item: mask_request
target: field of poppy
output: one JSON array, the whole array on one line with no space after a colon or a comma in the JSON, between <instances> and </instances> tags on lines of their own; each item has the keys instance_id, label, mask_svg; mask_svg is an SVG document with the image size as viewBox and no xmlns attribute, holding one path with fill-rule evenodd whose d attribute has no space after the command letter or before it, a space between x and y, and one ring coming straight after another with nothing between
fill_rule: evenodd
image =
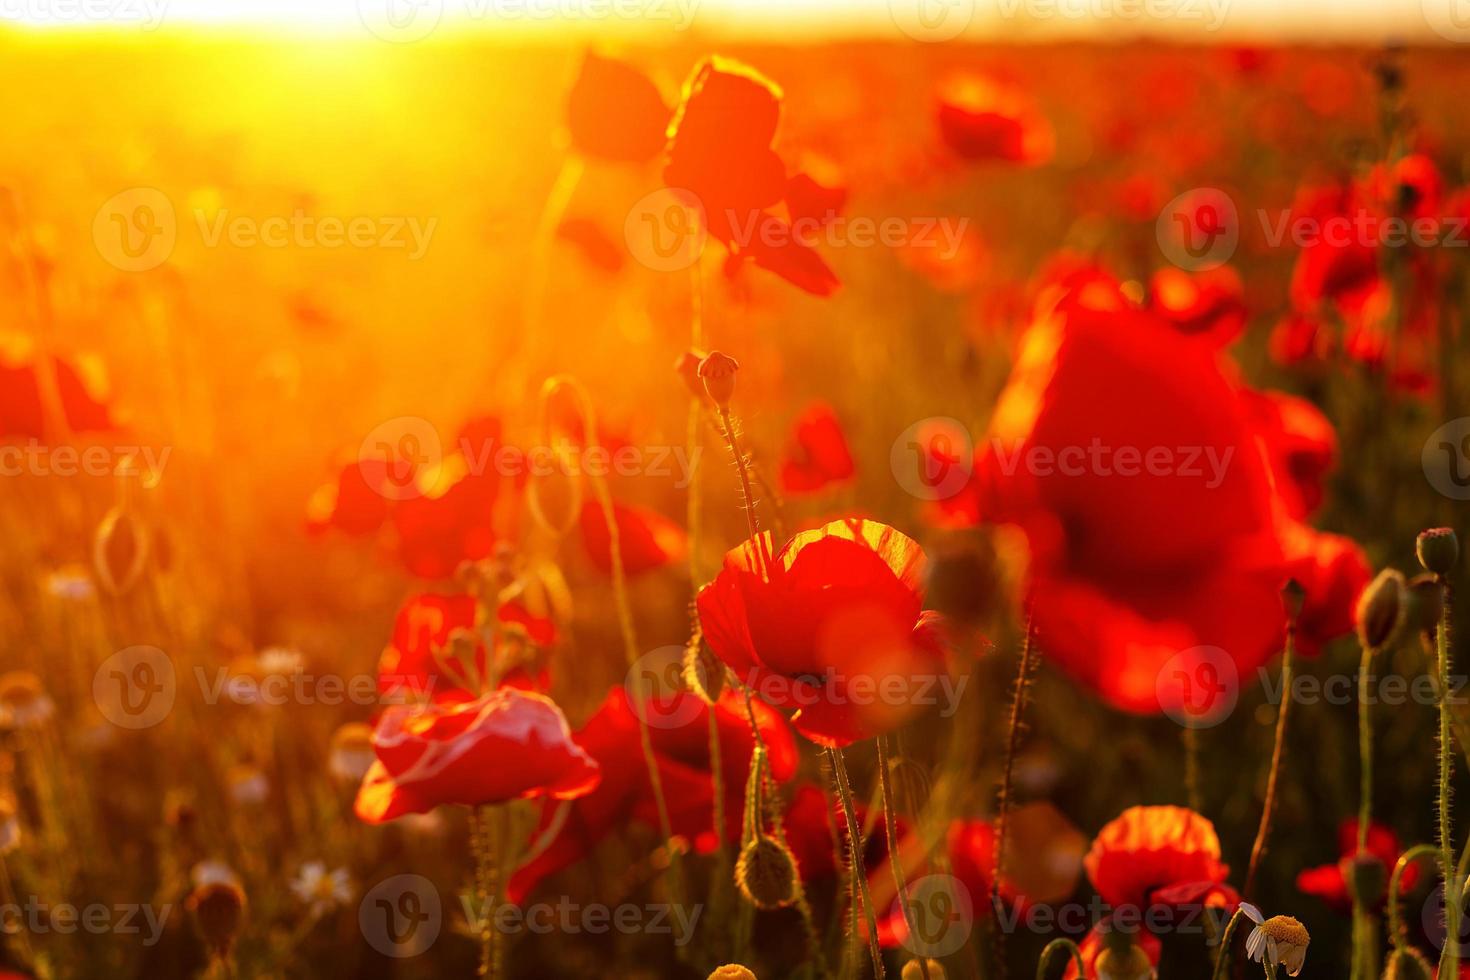
<instances>
[{"instance_id":1,"label":"field of poppy","mask_svg":"<svg viewBox=\"0 0 1470 980\"><path fill-rule=\"evenodd\" d=\"M1470 60L1456 47L1052 43L1018 46L914 36L780 43L714 32L551 41L368 21L366 37L220 30L0 30L0 80L11 93L0 149L0 980L123 978L1002 978L1399 980L1470 975L1470 824L1454 803L1470 785L1463 548L1470 480L1470 101Z\"/></svg>"}]
</instances>

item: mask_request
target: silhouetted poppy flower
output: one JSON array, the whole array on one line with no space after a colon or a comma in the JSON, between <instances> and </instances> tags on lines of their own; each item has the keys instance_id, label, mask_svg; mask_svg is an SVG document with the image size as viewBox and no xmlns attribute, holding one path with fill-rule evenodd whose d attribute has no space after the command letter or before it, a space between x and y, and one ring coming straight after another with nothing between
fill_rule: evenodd
<instances>
[{"instance_id":1,"label":"silhouetted poppy flower","mask_svg":"<svg viewBox=\"0 0 1470 980\"><path fill-rule=\"evenodd\" d=\"M617 273L624 267L626 256L623 247L590 218L568 217L557 227L557 236L573 245L588 263L606 272Z\"/></svg>"},{"instance_id":2,"label":"silhouetted poppy flower","mask_svg":"<svg viewBox=\"0 0 1470 980\"><path fill-rule=\"evenodd\" d=\"M354 536L368 535L379 530L389 516L389 501L384 483L386 466L383 460L368 458L347 463L340 468L334 482L323 484L313 495L308 505L308 528L314 532L332 527Z\"/></svg>"},{"instance_id":3,"label":"silhouetted poppy flower","mask_svg":"<svg viewBox=\"0 0 1470 980\"><path fill-rule=\"evenodd\" d=\"M1184 334L1206 338L1217 347L1223 347L1240 336L1246 321L1243 284L1235 270L1225 264L1206 271L1191 273L1172 266L1162 268L1155 273L1150 283L1150 306L1159 316L1172 323Z\"/></svg>"},{"instance_id":4,"label":"silhouetted poppy flower","mask_svg":"<svg viewBox=\"0 0 1470 980\"><path fill-rule=\"evenodd\" d=\"M715 56L700 63L686 84L683 97L670 126L664 180L667 186L692 193L699 200L709 234L728 248L735 259L747 259L815 295L829 295L838 285L837 279L812 245L823 220L809 220L793 211L793 224L767 210L784 201L789 185L785 166L772 147L780 115L781 90L750 66ZM804 212L811 202L810 187L798 181L796 212Z\"/></svg>"},{"instance_id":5,"label":"silhouetted poppy flower","mask_svg":"<svg viewBox=\"0 0 1470 980\"><path fill-rule=\"evenodd\" d=\"M820 175L825 182L819 182L818 177L806 172L795 173L787 179L784 195L788 212L793 221L803 220L826 224L841 214L847 202L848 190L837 179L832 167L827 167Z\"/></svg>"},{"instance_id":6,"label":"silhouetted poppy flower","mask_svg":"<svg viewBox=\"0 0 1470 980\"><path fill-rule=\"evenodd\" d=\"M63 423L69 433L105 431L115 428L95 373L87 374L78 365L58 357L51 357L49 361L57 404L53 407L63 416L57 419L48 418L42 377L43 364L33 351L7 350L0 346L0 439L24 438L47 442L63 436L52 428L54 423Z\"/></svg>"},{"instance_id":7,"label":"silhouetted poppy flower","mask_svg":"<svg viewBox=\"0 0 1470 980\"><path fill-rule=\"evenodd\" d=\"M623 62L587 51L567 98L567 124L573 149L586 156L616 162L638 163L653 159L662 149L670 111L656 85L641 71Z\"/></svg>"},{"instance_id":8,"label":"silhouetted poppy flower","mask_svg":"<svg viewBox=\"0 0 1470 980\"><path fill-rule=\"evenodd\" d=\"M790 442L780 461L780 478L783 491L794 494L813 493L835 483L842 483L851 479L855 471L853 459L839 420L831 406L824 403L815 403L803 411L794 424Z\"/></svg>"},{"instance_id":9,"label":"silhouetted poppy flower","mask_svg":"<svg viewBox=\"0 0 1470 980\"><path fill-rule=\"evenodd\" d=\"M476 621L477 601L472 595L423 593L410 598L396 613L391 639L379 660L378 687L383 697L414 701L424 699L456 701L471 700L480 693L473 685L487 682L491 675L484 636ZM532 614L524 605L513 601L498 606L498 623L522 630L527 644L543 651L556 643L556 627L551 619ZM498 648L495 669L503 686L546 689L549 681L545 667L530 661L505 662L514 651ZM457 661L453 646L456 640L466 645L473 669Z\"/></svg>"},{"instance_id":10,"label":"silhouetted poppy flower","mask_svg":"<svg viewBox=\"0 0 1470 980\"><path fill-rule=\"evenodd\" d=\"M381 823L409 813L426 813L441 805L479 806L541 796L565 800L585 796L597 786L600 777L597 763L573 741L567 722L554 702L542 695L501 688L470 702L391 707L384 712L373 733L372 744L377 758L360 787L355 806L356 816L368 823Z\"/></svg>"},{"instance_id":11,"label":"silhouetted poppy flower","mask_svg":"<svg viewBox=\"0 0 1470 980\"><path fill-rule=\"evenodd\" d=\"M962 159L969 161L1002 161L1035 165L1046 162L1054 153L1055 137L1051 125L1017 89L998 80L975 74L965 74L952 79L940 90L937 115L940 134L945 144Z\"/></svg>"},{"instance_id":12,"label":"silhouetted poppy flower","mask_svg":"<svg viewBox=\"0 0 1470 980\"><path fill-rule=\"evenodd\" d=\"M1337 911L1345 914L1351 911L1352 901L1343 867L1358 854L1358 821L1354 817L1340 823L1338 839L1340 862L1300 871L1296 879L1296 887L1300 892L1317 897ZM1383 824L1375 822L1370 824L1367 840L1366 852L1381 863L1385 872L1385 885L1402 852L1398 838L1390 828ZM1418 880L1420 871L1419 864L1411 863L1406 868L1401 882L1403 894L1411 894ZM1386 888L1372 903L1375 908L1387 898Z\"/></svg>"},{"instance_id":13,"label":"silhouetted poppy flower","mask_svg":"<svg viewBox=\"0 0 1470 980\"><path fill-rule=\"evenodd\" d=\"M720 574L697 594L697 611L709 647L748 685L776 706L798 709L792 721L802 734L822 745L838 746L886 732L904 723L919 707L911 696L947 672L937 615L922 612L925 558L918 544L895 529L873 521L853 519L828 523L819 529L801 532L777 551L768 532L727 552Z\"/></svg>"},{"instance_id":14,"label":"silhouetted poppy flower","mask_svg":"<svg viewBox=\"0 0 1470 980\"><path fill-rule=\"evenodd\" d=\"M521 900L540 880L585 858L600 842L635 821L654 828L660 824L641 746L637 710L645 713L674 833L689 840L700 854L712 851L716 845L713 827L714 792L710 765L709 706L693 695L682 692L646 697L636 707L624 688L617 687L577 734L577 741L602 768L602 783L591 793L575 801L560 814L550 806L543 814L538 834L560 823L551 844L512 876L509 888L511 900ZM724 829L728 840L740 839L745 785L741 776L748 771L755 744L742 696L728 690L713 707L725 780ZM791 730L775 711L758 701L751 704L767 751L771 777L783 782L793 777L798 761Z\"/></svg>"},{"instance_id":15,"label":"silhouetted poppy flower","mask_svg":"<svg viewBox=\"0 0 1470 980\"><path fill-rule=\"evenodd\" d=\"M655 511L643 507L614 503L613 507L624 571L631 576L684 561L688 553L688 537L682 527ZM595 499L583 502L579 520L583 543L594 566L604 573L610 573L612 568L610 539L603 509Z\"/></svg>"}]
</instances>

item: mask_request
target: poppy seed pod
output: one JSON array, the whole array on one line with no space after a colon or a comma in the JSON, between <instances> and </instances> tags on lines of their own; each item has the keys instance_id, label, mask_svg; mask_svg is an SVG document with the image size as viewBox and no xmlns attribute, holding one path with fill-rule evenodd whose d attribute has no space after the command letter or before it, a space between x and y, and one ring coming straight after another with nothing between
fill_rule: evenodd
<instances>
[{"instance_id":1,"label":"poppy seed pod","mask_svg":"<svg viewBox=\"0 0 1470 980\"><path fill-rule=\"evenodd\" d=\"M1363 645L1370 649L1377 650L1389 645L1399 634L1406 618L1406 608L1408 604L1407 586L1403 575L1395 569L1384 569L1363 592L1358 603L1356 618L1358 635Z\"/></svg>"},{"instance_id":2,"label":"poppy seed pod","mask_svg":"<svg viewBox=\"0 0 1470 980\"><path fill-rule=\"evenodd\" d=\"M718 967L708 975L707 980L757 980L756 976L751 970L740 964L725 964Z\"/></svg>"},{"instance_id":3,"label":"poppy seed pod","mask_svg":"<svg viewBox=\"0 0 1470 980\"><path fill-rule=\"evenodd\" d=\"M1281 591L1283 607L1288 618L1293 623L1297 621L1303 608L1306 596L1305 589L1294 577L1286 582Z\"/></svg>"},{"instance_id":4,"label":"poppy seed pod","mask_svg":"<svg viewBox=\"0 0 1470 980\"><path fill-rule=\"evenodd\" d=\"M201 939L214 955L222 957L228 953L243 924L246 902L245 895L238 885L229 881L215 881L197 887L188 897L186 906L194 918L196 929Z\"/></svg>"},{"instance_id":5,"label":"poppy seed pod","mask_svg":"<svg viewBox=\"0 0 1470 980\"><path fill-rule=\"evenodd\" d=\"M901 973L901 980L925 980L926 972L928 980L945 980L946 974L941 964L936 959L928 959L922 962L916 959L904 964Z\"/></svg>"},{"instance_id":6,"label":"poppy seed pod","mask_svg":"<svg viewBox=\"0 0 1470 980\"><path fill-rule=\"evenodd\" d=\"M675 371L684 383L691 396L697 400L705 396L705 389L699 373L700 364L706 355L705 352L692 348L680 354L676 359L673 366Z\"/></svg>"},{"instance_id":7,"label":"poppy seed pod","mask_svg":"<svg viewBox=\"0 0 1470 980\"><path fill-rule=\"evenodd\" d=\"M1387 871L1382 861L1372 854L1364 852L1342 860L1339 867L1350 896L1355 897L1360 905L1374 908L1384 895L1387 882Z\"/></svg>"},{"instance_id":8,"label":"poppy seed pod","mask_svg":"<svg viewBox=\"0 0 1470 980\"><path fill-rule=\"evenodd\" d=\"M1402 947L1392 952L1381 980L1431 980L1434 972L1425 958L1416 950L1409 947Z\"/></svg>"},{"instance_id":9,"label":"poppy seed pod","mask_svg":"<svg viewBox=\"0 0 1470 980\"><path fill-rule=\"evenodd\" d=\"M699 363L698 374L710 399L722 408L727 407L735 389L735 376L739 369L739 363L734 358L719 351L713 351Z\"/></svg>"},{"instance_id":10,"label":"poppy seed pod","mask_svg":"<svg viewBox=\"0 0 1470 980\"><path fill-rule=\"evenodd\" d=\"M1416 541L1416 552L1419 560L1425 569L1439 576L1448 575L1454 568L1458 560L1458 543L1456 534L1453 529L1442 527L1426 530L1420 533Z\"/></svg>"},{"instance_id":11,"label":"poppy seed pod","mask_svg":"<svg viewBox=\"0 0 1470 980\"><path fill-rule=\"evenodd\" d=\"M718 701L725 687L726 669L724 663L700 641L686 649L682 667L683 680L687 688L707 704L712 705Z\"/></svg>"},{"instance_id":12,"label":"poppy seed pod","mask_svg":"<svg viewBox=\"0 0 1470 980\"><path fill-rule=\"evenodd\" d=\"M786 847L774 839L758 834L742 851L738 859L735 871L736 882L743 895L758 908L766 910L779 909L792 904L796 896L796 870L794 858Z\"/></svg>"},{"instance_id":13,"label":"poppy seed pod","mask_svg":"<svg viewBox=\"0 0 1470 980\"><path fill-rule=\"evenodd\" d=\"M107 514L97 528L93 544L93 559L94 569L101 585L112 596L122 595L134 586L142 574L148 555L147 538L141 525L130 513L115 506Z\"/></svg>"}]
</instances>

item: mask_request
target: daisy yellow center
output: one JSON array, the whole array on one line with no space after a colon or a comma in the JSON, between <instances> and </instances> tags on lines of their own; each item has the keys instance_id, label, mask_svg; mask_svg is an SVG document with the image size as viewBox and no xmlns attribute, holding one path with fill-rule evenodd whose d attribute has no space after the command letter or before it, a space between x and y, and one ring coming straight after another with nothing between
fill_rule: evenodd
<instances>
[{"instance_id":1,"label":"daisy yellow center","mask_svg":"<svg viewBox=\"0 0 1470 980\"><path fill-rule=\"evenodd\" d=\"M1310 938L1308 932L1301 922L1291 916L1276 916L1265 921L1260 927L1267 936L1281 944L1288 944L1296 946L1304 946L1308 944Z\"/></svg>"}]
</instances>

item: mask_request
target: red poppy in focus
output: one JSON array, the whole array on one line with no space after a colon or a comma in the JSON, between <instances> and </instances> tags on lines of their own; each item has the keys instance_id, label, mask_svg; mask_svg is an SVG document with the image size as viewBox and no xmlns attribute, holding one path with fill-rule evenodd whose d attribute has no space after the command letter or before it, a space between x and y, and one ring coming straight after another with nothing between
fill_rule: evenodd
<instances>
[{"instance_id":1,"label":"red poppy in focus","mask_svg":"<svg viewBox=\"0 0 1470 980\"><path fill-rule=\"evenodd\" d=\"M378 824L410 813L427 813L441 805L479 806L541 796L564 800L585 796L597 786L600 777L597 763L573 741L566 721L556 703L541 695L501 688L473 701L448 705L392 706L386 710L371 735L376 759L360 786L354 811L364 822Z\"/></svg>"},{"instance_id":2,"label":"red poppy in focus","mask_svg":"<svg viewBox=\"0 0 1470 980\"><path fill-rule=\"evenodd\" d=\"M817 492L831 485L851 481L855 471L854 462L840 422L831 406L825 403L817 403L808 407L795 421L790 442L780 462L780 479L783 490L792 494L805 494Z\"/></svg>"},{"instance_id":3,"label":"red poppy in focus","mask_svg":"<svg viewBox=\"0 0 1470 980\"><path fill-rule=\"evenodd\" d=\"M1150 284L1150 307L1159 315L1187 335L1205 337L1216 347L1224 347L1239 337L1245 325L1246 315L1243 285L1238 274L1230 266L1222 265L1206 271L1191 273L1172 266L1164 267L1155 273Z\"/></svg>"},{"instance_id":4,"label":"red poppy in focus","mask_svg":"<svg viewBox=\"0 0 1470 980\"><path fill-rule=\"evenodd\" d=\"M1297 875L1296 886L1300 892L1320 898L1334 909L1345 914L1351 911L1352 899L1348 889L1344 869L1358 852L1358 820L1351 817L1340 824L1338 841L1341 860L1337 863L1304 870ZM1375 822L1370 824L1367 839L1366 852L1381 863L1386 873L1391 873L1402 852L1398 837L1385 825ZM1401 881L1402 893L1410 894L1418 881L1420 870L1418 864L1411 863L1406 868ZM1385 890L1371 903L1375 908L1387 898L1385 874Z\"/></svg>"},{"instance_id":5,"label":"red poppy in focus","mask_svg":"<svg viewBox=\"0 0 1470 980\"><path fill-rule=\"evenodd\" d=\"M792 720L799 732L821 745L840 746L889 731L904 723L918 707L907 697L893 695L895 686L910 692L947 672L937 615L923 612L925 556L916 542L891 527L872 521L854 519L828 523L820 529L801 532L777 552L768 532L729 551L718 576L697 594L697 611L709 647L747 684L776 706L798 708Z\"/></svg>"},{"instance_id":6,"label":"red poppy in focus","mask_svg":"<svg viewBox=\"0 0 1470 980\"><path fill-rule=\"evenodd\" d=\"M811 189L804 182L789 183L785 166L772 147L780 114L781 90L751 67L715 56L700 63L690 77L670 128L664 179L666 185L692 193L702 207L709 234L729 248L734 259L749 259L813 295L826 296L836 290L839 281L815 249L813 239L823 222L806 220L794 225L767 210L781 203L791 189L796 192L793 219L811 205Z\"/></svg>"},{"instance_id":7,"label":"red poppy in focus","mask_svg":"<svg viewBox=\"0 0 1470 980\"><path fill-rule=\"evenodd\" d=\"M943 142L961 158L968 161L994 160L1035 165L1048 161L1054 153L1055 135L1050 124L1018 90L997 80L974 74L968 74L951 79L940 91L938 103L938 125Z\"/></svg>"},{"instance_id":8,"label":"red poppy in focus","mask_svg":"<svg viewBox=\"0 0 1470 980\"><path fill-rule=\"evenodd\" d=\"M670 111L656 85L641 71L623 62L587 51L567 99L567 122L572 148L583 155L614 162L640 163L653 159L662 149Z\"/></svg>"},{"instance_id":9,"label":"red poppy in focus","mask_svg":"<svg viewBox=\"0 0 1470 980\"><path fill-rule=\"evenodd\" d=\"M395 616L391 641L381 656L378 669L378 688L385 698L431 699L438 701L467 701L478 695L478 684L491 680L484 636L476 624L478 602L473 595L424 593L408 599ZM535 652L548 650L556 641L556 625L548 618L534 615L521 603L509 602L499 606L495 669L501 685L540 690L549 686L549 677L544 665L537 666ZM453 648L456 641L463 643L472 663L460 663ZM521 650L512 635L522 638L530 650Z\"/></svg>"},{"instance_id":10,"label":"red poppy in focus","mask_svg":"<svg viewBox=\"0 0 1470 980\"><path fill-rule=\"evenodd\" d=\"M60 421L69 433L107 431L115 428L103 398L99 371L86 371L87 362L72 363L55 356L49 359L50 378L45 377L42 363L32 351L0 347L0 439L26 438L44 441L62 436L52 424ZM46 390L48 384L54 384L55 409L61 418L49 418Z\"/></svg>"},{"instance_id":11,"label":"red poppy in focus","mask_svg":"<svg viewBox=\"0 0 1470 980\"><path fill-rule=\"evenodd\" d=\"M688 538L682 527L655 511L646 508L614 503L614 520L618 532L620 553L625 574L635 575L684 561L688 554ZM601 504L594 500L583 502L579 520L583 543L592 562L600 571L610 574L612 569L611 547L606 519Z\"/></svg>"},{"instance_id":12,"label":"red poppy in focus","mask_svg":"<svg viewBox=\"0 0 1470 980\"><path fill-rule=\"evenodd\" d=\"M691 841L698 852L709 853L716 845L713 827L714 794L709 751L709 707L693 695L680 692L643 698L636 708L623 687L613 689L603 704L577 735L577 741L602 768L602 781L596 790L569 805L561 815L549 806L537 834L561 824L549 846L511 877L510 900L519 901L543 878L583 859L604 839L624 829L631 820L657 828L658 813L640 743L638 710L645 714L674 833ZM743 699L728 690L714 707L725 790L724 829L728 841L740 839L746 774L755 744ZM767 753L771 777L783 782L793 777L798 761L791 730L775 711L757 701L752 705Z\"/></svg>"},{"instance_id":13,"label":"red poppy in focus","mask_svg":"<svg viewBox=\"0 0 1470 980\"><path fill-rule=\"evenodd\" d=\"M1174 886L1224 882L1230 869L1221 860L1220 842L1211 822L1190 809L1174 806L1136 806L1126 810L1099 831L1083 863L1094 889L1111 907L1149 908L1159 890Z\"/></svg>"}]
</instances>

